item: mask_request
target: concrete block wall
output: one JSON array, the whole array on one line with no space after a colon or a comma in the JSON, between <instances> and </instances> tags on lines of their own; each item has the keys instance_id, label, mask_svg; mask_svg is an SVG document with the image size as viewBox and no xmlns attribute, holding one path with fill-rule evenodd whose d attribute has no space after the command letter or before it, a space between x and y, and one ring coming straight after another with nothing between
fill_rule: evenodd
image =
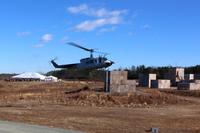
<instances>
[{"instance_id":1,"label":"concrete block wall","mask_svg":"<svg viewBox=\"0 0 200 133\"><path fill-rule=\"evenodd\" d=\"M165 75L165 79L170 79L173 86L176 86L178 82L183 81L185 77L185 73L184 75L185 71L185 69L184 68L180 68L176 67L171 69L170 69L168 73Z\"/></svg>"},{"instance_id":2,"label":"concrete block wall","mask_svg":"<svg viewBox=\"0 0 200 133\"><path fill-rule=\"evenodd\" d=\"M171 86L171 84L170 80L152 80L151 85L152 88L165 89L169 89Z\"/></svg>"},{"instance_id":3,"label":"concrete block wall","mask_svg":"<svg viewBox=\"0 0 200 133\"><path fill-rule=\"evenodd\" d=\"M113 84L112 86L111 84L110 92L113 93L131 93L135 92L136 88L136 86L134 84L130 85L123 84L119 85L117 85Z\"/></svg>"},{"instance_id":4,"label":"concrete block wall","mask_svg":"<svg viewBox=\"0 0 200 133\"><path fill-rule=\"evenodd\" d=\"M127 80L128 72L126 71L112 71L110 74L110 84L125 84Z\"/></svg>"},{"instance_id":5,"label":"concrete block wall","mask_svg":"<svg viewBox=\"0 0 200 133\"><path fill-rule=\"evenodd\" d=\"M200 80L200 74L194 74L194 80Z\"/></svg>"},{"instance_id":6,"label":"concrete block wall","mask_svg":"<svg viewBox=\"0 0 200 133\"><path fill-rule=\"evenodd\" d=\"M184 79L188 81L194 80L194 74L185 74Z\"/></svg>"},{"instance_id":7,"label":"concrete block wall","mask_svg":"<svg viewBox=\"0 0 200 133\"><path fill-rule=\"evenodd\" d=\"M134 80L129 80L127 79L128 75L128 72L126 71L111 71L110 74L110 92L113 93L130 93L135 92L136 88L136 81Z\"/></svg>"},{"instance_id":8,"label":"concrete block wall","mask_svg":"<svg viewBox=\"0 0 200 133\"><path fill-rule=\"evenodd\" d=\"M199 84L200 84L200 80L194 80L194 83Z\"/></svg>"},{"instance_id":9,"label":"concrete block wall","mask_svg":"<svg viewBox=\"0 0 200 133\"><path fill-rule=\"evenodd\" d=\"M151 88L151 82L152 80L156 80L157 79L157 75L155 74L139 74L139 85L142 87L146 87Z\"/></svg>"},{"instance_id":10,"label":"concrete block wall","mask_svg":"<svg viewBox=\"0 0 200 133\"><path fill-rule=\"evenodd\" d=\"M200 90L200 84L198 83L186 83L182 82L184 83L179 83L178 86L178 90Z\"/></svg>"}]
</instances>

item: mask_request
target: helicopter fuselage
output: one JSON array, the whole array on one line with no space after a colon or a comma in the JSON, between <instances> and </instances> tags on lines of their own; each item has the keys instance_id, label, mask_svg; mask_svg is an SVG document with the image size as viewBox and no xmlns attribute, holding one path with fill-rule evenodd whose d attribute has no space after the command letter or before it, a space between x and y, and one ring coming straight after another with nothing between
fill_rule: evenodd
<instances>
[{"instance_id":1,"label":"helicopter fuselage","mask_svg":"<svg viewBox=\"0 0 200 133\"><path fill-rule=\"evenodd\" d=\"M94 58L93 55L94 52L98 52L98 53L100 52L93 50L95 49L89 49L72 42L69 42L68 44L73 46L79 48L88 52L90 52L90 57L81 59L80 62L81 63L74 64L70 64L58 65L53 59L51 62L55 68L65 68L82 69L98 69L110 67L114 62L109 60L106 58L102 56L101 56ZM105 55L108 53L104 53ZM100 53L102 53L101 51Z\"/></svg>"},{"instance_id":2,"label":"helicopter fuselage","mask_svg":"<svg viewBox=\"0 0 200 133\"><path fill-rule=\"evenodd\" d=\"M91 58L92 57L88 58L84 58L80 60L80 63L74 64L59 65L54 62L53 60L51 61L55 68L66 68L81 69L95 69L106 68L112 65L114 62L107 60L107 58L103 57Z\"/></svg>"}]
</instances>

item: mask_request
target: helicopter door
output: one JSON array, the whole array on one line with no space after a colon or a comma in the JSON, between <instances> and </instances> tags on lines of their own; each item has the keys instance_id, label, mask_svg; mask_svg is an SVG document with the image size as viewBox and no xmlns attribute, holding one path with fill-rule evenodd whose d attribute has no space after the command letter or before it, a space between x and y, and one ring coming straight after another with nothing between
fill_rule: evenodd
<instances>
[{"instance_id":1,"label":"helicopter door","mask_svg":"<svg viewBox=\"0 0 200 133\"><path fill-rule=\"evenodd\" d=\"M102 63L102 58L99 58L99 63Z\"/></svg>"}]
</instances>

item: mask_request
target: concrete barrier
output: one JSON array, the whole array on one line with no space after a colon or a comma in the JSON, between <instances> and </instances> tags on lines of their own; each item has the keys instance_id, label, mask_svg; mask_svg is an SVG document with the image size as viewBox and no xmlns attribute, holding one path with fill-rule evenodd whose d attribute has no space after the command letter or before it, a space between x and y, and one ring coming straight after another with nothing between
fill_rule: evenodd
<instances>
[{"instance_id":1,"label":"concrete barrier","mask_svg":"<svg viewBox=\"0 0 200 133\"><path fill-rule=\"evenodd\" d=\"M111 71L110 74L108 74L110 78L109 79L108 77L109 81L107 81L110 85L109 87L110 93L130 93L135 92L136 88L136 81L134 80L129 80L127 79L128 75L128 72L126 71Z\"/></svg>"},{"instance_id":2,"label":"concrete barrier","mask_svg":"<svg viewBox=\"0 0 200 133\"><path fill-rule=\"evenodd\" d=\"M185 76L185 80L189 81L194 80L194 74L185 74L184 78Z\"/></svg>"},{"instance_id":3,"label":"concrete barrier","mask_svg":"<svg viewBox=\"0 0 200 133\"><path fill-rule=\"evenodd\" d=\"M181 90L200 90L200 84L198 83L178 83L178 88L176 89Z\"/></svg>"},{"instance_id":4,"label":"concrete barrier","mask_svg":"<svg viewBox=\"0 0 200 133\"><path fill-rule=\"evenodd\" d=\"M157 79L157 75L155 74L139 74L139 86L144 87L152 88L151 87L151 82L152 80L156 80Z\"/></svg>"},{"instance_id":5,"label":"concrete barrier","mask_svg":"<svg viewBox=\"0 0 200 133\"><path fill-rule=\"evenodd\" d=\"M171 87L171 83L170 80L152 80L151 82L151 86L152 88L165 89L169 89Z\"/></svg>"},{"instance_id":6,"label":"concrete barrier","mask_svg":"<svg viewBox=\"0 0 200 133\"><path fill-rule=\"evenodd\" d=\"M194 83L199 84L200 84L200 80L194 80Z\"/></svg>"},{"instance_id":7,"label":"concrete barrier","mask_svg":"<svg viewBox=\"0 0 200 133\"><path fill-rule=\"evenodd\" d=\"M165 74L165 79L170 79L172 84L172 86L177 86L177 85L179 82L184 80L185 76L184 72L185 72L184 68L174 67L175 68L171 68L167 74Z\"/></svg>"},{"instance_id":8,"label":"concrete barrier","mask_svg":"<svg viewBox=\"0 0 200 133\"><path fill-rule=\"evenodd\" d=\"M194 74L194 80L200 80L200 74Z\"/></svg>"}]
</instances>

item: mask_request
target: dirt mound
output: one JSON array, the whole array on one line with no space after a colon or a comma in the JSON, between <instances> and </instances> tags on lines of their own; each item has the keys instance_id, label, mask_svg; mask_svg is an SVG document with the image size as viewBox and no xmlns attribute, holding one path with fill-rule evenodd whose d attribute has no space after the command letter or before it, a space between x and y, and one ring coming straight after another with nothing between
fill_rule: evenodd
<instances>
[{"instance_id":1,"label":"dirt mound","mask_svg":"<svg viewBox=\"0 0 200 133\"><path fill-rule=\"evenodd\" d=\"M152 105L158 105L171 104L184 103L188 102L184 99L181 99L176 96L168 94L163 93L157 90L144 90L142 95L140 90L139 94L138 92L137 92L133 94L123 95L118 94L110 95L112 94L99 93L88 91L86 91L71 95L65 95L66 98L65 99L67 105L72 105L91 106L109 106L107 107L113 106L130 107L134 107Z\"/></svg>"},{"instance_id":2,"label":"dirt mound","mask_svg":"<svg viewBox=\"0 0 200 133\"><path fill-rule=\"evenodd\" d=\"M0 88L3 88L5 86L1 84L0 83Z\"/></svg>"},{"instance_id":3,"label":"dirt mound","mask_svg":"<svg viewBox=\"0 0 200 133\"><path fill-rule=\"evenodd\" d=\"M166 94L159 91L159 90L146 89L144 90L140 90L144 93L142 94L137 95L137 92L136 94L136 98L132 100L136 100L139 103L147 102L145 103L150 104L175 104L185 102L185 99L181 99L178 97L170 94Z\"/></svg>"},{"instance_id":4,"label":"dirt mound","mask_svg":"<svg viewBox=\"0 0 200 133\"><path fill-rule=\"evenodd\" d=\"M0 88L0 105L5 106L13 104L11 106L19 105L28 106L41 104L43 105L48 104L52 104L56 105L57 104L69 106L81 106L114 107L140 107L153 105L176 104L183 103L187 103L188 101L172 94L168 94L164 92L160 92L159 90L145 89L138 89L135 93L129 94L110 94L104 93L99 89L95 89L96 82L92 83L83 82L83 83L66 82L52 83L33 83L35 82L29 83L25 83L5 83L3 88Z\"/></svg>"},{"instance_id":5,"label":"dirt mound","mask_svg":"<svg viewBox=\"0 0 200 133\"><path fill-rule=\"evenodd\" d=\"M161 92L167 93L165 94L170 94L182 96L196 97L200 97L200 90L191 90L193 91L189 90L164 90Z\"/></svg>"}]
</instances>

